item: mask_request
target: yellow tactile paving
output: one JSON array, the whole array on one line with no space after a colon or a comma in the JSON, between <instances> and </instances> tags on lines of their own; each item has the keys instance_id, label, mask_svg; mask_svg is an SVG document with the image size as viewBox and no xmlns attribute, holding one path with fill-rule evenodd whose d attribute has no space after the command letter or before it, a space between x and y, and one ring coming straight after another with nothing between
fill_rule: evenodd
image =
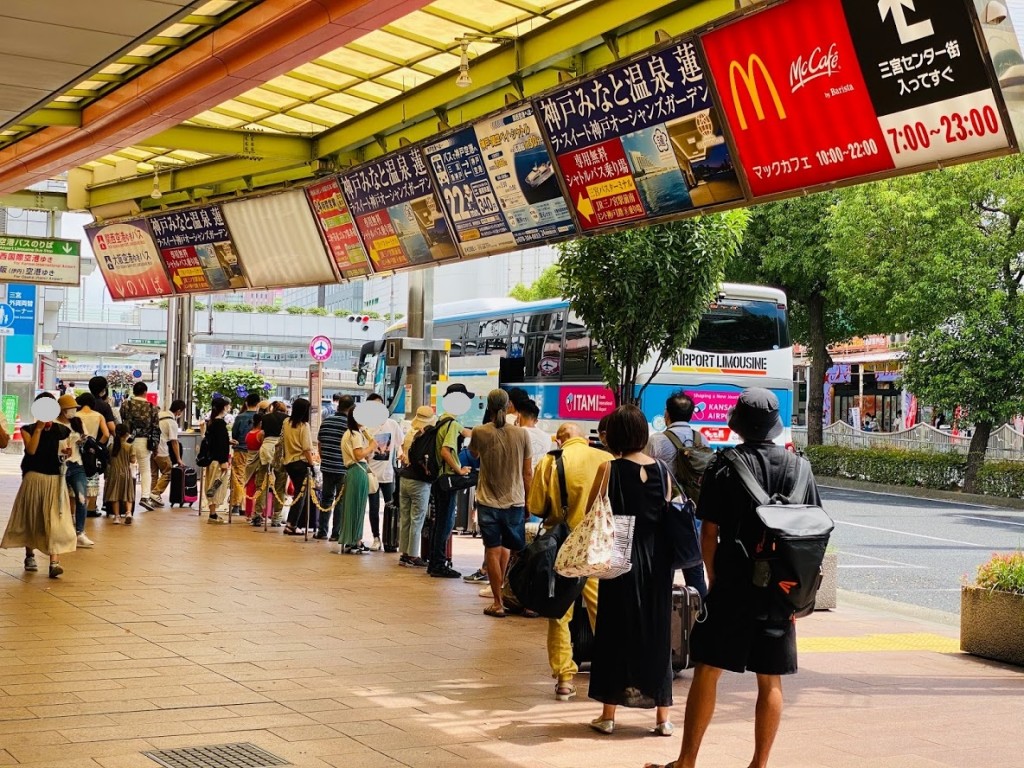
<instances>
[{"instance_id":1,"label":"yellow tactile paving","mask_svg":"<svg viewBox=\"0 0 1024 768\"><path fill-rule=\"evenodd\" d=\"M798 639L798 649L800 653L816 653L891 652L895 651L914 652L929 651L941 653L959 652L959 641L955 638L929 633L896 633L894 634L871 634L860 636L828 637L804 637Z\"/></svg>"}]
</instances>

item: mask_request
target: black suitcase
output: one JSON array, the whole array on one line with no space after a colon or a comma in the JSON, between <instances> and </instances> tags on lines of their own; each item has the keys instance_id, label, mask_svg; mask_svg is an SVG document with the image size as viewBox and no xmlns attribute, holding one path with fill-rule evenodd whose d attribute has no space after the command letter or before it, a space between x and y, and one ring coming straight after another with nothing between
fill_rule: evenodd
<instances>
[{"instance_id":1,"label":"black suitcase","mask_svg":"<svg viewBox=\"0 0 1024 768\"><path fill-rule=\"evenodd\" d=\"M173 466L171 472L169 499L170 505L191 506L198 500L198 476L195 468L189 466L183 467Z\"/></svg>"},{"instance_id":2,"label":"black suitcase","mask_svg":"<svg viewBox=\"0 0 1024 768\"><path fill-rule=\"evenodd\" d=\"M434 494L431 493L426 517L421 536L421 558L429 560L429 555L431 551L431 536L433 529L436 516L436 508ZM445 556L446 560L443 566L452 567L452 536L449 535L445 548Z\"/></svg>"},{"instance_id":3,"label":"black suitcase","mask_svg":"<svg viewBox=\"0 0 1024 768\"><path fill-rule=\"evenodd\" d=\"M391 553L397 552L399 548L399 511L396 497L384 506L382 535L383 551Z\"/></svg>"},{"instance_id":4,"label":"black suitcase","mask_svg":"<svg viewBox=\"0 0 1024 768\"><path fill-rule=\"evenodd\" d=\"M573 607L573 616L569 624L569 628L573 659L581 670L589 669L589 665L591 660L594 641L594 635L590 624L589 615L582 593L576 600Z\"/></svg>"},{"instance_id":5,"label":"black suitcase","mask_svg":"<svg viewBox=\"0 0 1024 768\"><path fill-rule=\"evenodd\" d=\"M702 601L699 593L694 587L684 586L673 587L672 598L671 630L672 636L672 669L677 673L694 665L690 653L690 640L693 627L702 609Z\"/></svg>"}]
</instances>

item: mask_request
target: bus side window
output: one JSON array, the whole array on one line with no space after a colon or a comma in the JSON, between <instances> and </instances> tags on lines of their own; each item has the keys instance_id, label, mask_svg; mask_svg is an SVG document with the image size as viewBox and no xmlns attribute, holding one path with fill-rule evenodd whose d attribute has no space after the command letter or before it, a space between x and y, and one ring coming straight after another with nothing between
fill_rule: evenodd
<instances>
[{"instance_id":1,"label":"bus side window","mask_svg":"<svg viewBox=\"0 0 1024 768\"><path fill-rule=\"evenodd\" d=\"M494 355L505 356L508 350L510 322L508 316L481 321L479 328L479 338L477 344L477 355Z\"/></svg>"},{"instance_id":2,"label":"bus side window","mask_svg":"<svg viewBox=\"0 0 1024 768\"><path fill-rule=\"evenodd\" d=\"M592 342L589 331L578 317L570 315L567 322L563 352L563 360L562 377L567 380L587 378L590 374L598 370L596 360L592 360Z\"/></svg>"},{"instance_id":3,"label":"bus side window","mask_svg":"<svg viewBox=\"0 0 1024 768\"><path fill-rule=\"evenodd\" d=\"M523 315L516 315L512 317L510 346L509 344L508 356L514 358L523 358L525 353L526 339L526 332L530 317Z\"/></svg>"},{"instance_id":4,"label":"bus side window","mask_svg":"<svg viewBox=\"0 0 1024 768\"><path fill-rule=\"evenodd\" d=\"M525 345L525 379L530 380L546 380L557 379L562 373L561 349L562 345L562 320L563 316L560 311L535 315L530 318Z\"/></svg>"},{"instance_id":5,"label":"bus side window","mask_svg":"<svg viewBox=\"0 0 1024 768\"><path fill-rule=\"evenodd\" d=\"M464 325L455 324L451 325L446 324L435 326L433 335L435 339L449 339L451 343L450 357L456 357L464 355L461 338L463 334Z\"/></svg>"}]
</instances>

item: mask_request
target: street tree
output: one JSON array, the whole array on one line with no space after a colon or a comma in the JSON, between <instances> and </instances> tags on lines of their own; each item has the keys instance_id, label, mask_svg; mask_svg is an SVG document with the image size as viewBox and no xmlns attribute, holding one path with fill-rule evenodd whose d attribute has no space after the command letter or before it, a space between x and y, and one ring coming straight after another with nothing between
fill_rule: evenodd
<instances>
[{"instance_id":1,"label":"street tree","mask_svg":"<svg viewBox=\"0 0 1024 768\"><path fill-rule=\"evenodd\" d=\"M509 293L510 297L526 302L561 297L561 284L558 264L553 264L543 270L536 280L529 285L518 283Z\"/></svg>"},{"instance_id":2,"label":"street tree","mask_svg":"<svg viewBox=\"0 0 1024 768\"><path fill-rule=\"evenodd\" d=\"M590 331L596 356L606 384L614 391L617 404L638 403L650 382L671 356L690 342L721 281L726 263L738 252L747 216L746 211L732 211L571 241L560 246L561 291ZM642 368L650 374L643 383L638 382Z\"/></svg>"},{"instance_id":3,"label":"street tree","mask_svg":"<svg viewBox=\"0 0 1024 768\"><path fill-rule=\"evenodd\" d=\"M727 273L731 280L772 284L785 291L788 298L791 332L794 339L808 347L811 363L808 381L807 427L809 444L818 445L823 442L824 385L825 375L832 362L828 346L863 331L865 326L844 302L838 275L841 258L832 245L831 219L840 201L840 192L825 192L818 194L763 205L753 208L740 255L730 263Z\"/></svg>"}]
</instances>

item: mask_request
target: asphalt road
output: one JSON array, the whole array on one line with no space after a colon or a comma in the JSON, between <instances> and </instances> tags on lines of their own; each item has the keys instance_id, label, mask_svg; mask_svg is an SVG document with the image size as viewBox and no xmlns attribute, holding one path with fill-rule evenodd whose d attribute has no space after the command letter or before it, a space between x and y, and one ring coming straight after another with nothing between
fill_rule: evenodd
<instances>
[{"instance_id":1,"label":"asphalt road","mask_svg":"<svg viewBox=\"0 0 1024 768\"><path fill-rule=\"evenodd\" d=\"M995 552L1011 552L1024 548L1024 512L1007 509L928 500L904 496L827 488L821 489L824 507L836 524L831 541L839 553L839 588L956 614L960 611L960 587L965 577L973 578L977 568Z\"/></svg>"}]
</instances>

